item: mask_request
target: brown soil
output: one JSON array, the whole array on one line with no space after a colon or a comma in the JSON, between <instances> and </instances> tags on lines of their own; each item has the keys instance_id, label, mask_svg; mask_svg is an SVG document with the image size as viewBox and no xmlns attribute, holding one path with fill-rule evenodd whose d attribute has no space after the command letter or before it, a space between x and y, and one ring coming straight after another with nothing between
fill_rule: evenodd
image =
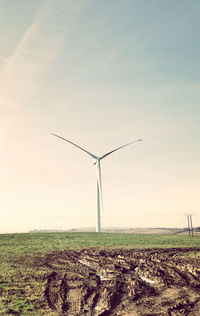
<instances>
[{"instance_id":1,"label":"brown soil","mask_svg":"<svg viewBox=\"0 0 200 316\"><path fill-rule=\"evenodd\" d=\"M200 264L199 260L200 250L195 249L195 255L189 254L192 249L179 249L174 249L129 250L104 250L90 249L78 251L70 250L62 252L56 252L48 255L40 262L40 266L48 268L50 273L46 281L45 293L44 294L50 308L54 311L55 315L62 315L79 316L84 315L91 316L126 315L132 316L151 315L191 315L196 316L200 315Z\"/></svg>"}]
</instances>

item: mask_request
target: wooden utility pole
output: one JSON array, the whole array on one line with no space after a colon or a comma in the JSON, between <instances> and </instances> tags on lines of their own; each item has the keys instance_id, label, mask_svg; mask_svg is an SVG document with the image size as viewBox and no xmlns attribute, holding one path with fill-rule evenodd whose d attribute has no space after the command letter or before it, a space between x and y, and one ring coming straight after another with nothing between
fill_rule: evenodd
<instances>
[{"instance_id":1,"label":"wooden utility pole","mask_svg":"<svg viewBox=\"0 0 200 316\"><path fill-rule=\"evenodd\" d=\"M188 229L188 233L190 237L191 236L190 225L190 219L189 214L186 214L187 216Z\"/></svg>"},{"instance_id":2,"label":"wooden utility pole","mask_svg":"<svg viewBox=\"0 0 200 316\"><path fill-rule=\"evenodd\" d=\"M188 232L189 236L192 237L194 236L193 231L192 218L192 214L186 214L187 216Z\"/></svg>"},{"instance_id":3,"label":"wooden utility pole","mask_svg":"<svg viewBox=\"0 0 200 316\"><path fill-rule=\"evenodd\" d=\"M192 219L192 214L190 214L190 222L191 234L192 238L193 236L193 232Z\"/></svg>"}]
</instances>

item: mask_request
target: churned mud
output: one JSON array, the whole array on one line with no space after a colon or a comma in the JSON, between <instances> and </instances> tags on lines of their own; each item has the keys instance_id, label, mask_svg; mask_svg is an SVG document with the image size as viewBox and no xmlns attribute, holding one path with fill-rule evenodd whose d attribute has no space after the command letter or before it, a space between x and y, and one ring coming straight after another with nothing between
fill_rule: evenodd
<instances>
[{"instance_id":1,"label":"churned mud","mask_svg":"<svg viewBox=\"0 0 200 316\"><path fill-rule=\"evenodd\" d=\"M100 250L94 249L77 251L71 250L49 254L41 262L42 266L48 268L49 274L46 281L44 296L49 306L56 315L63 315L78 316L85 315L89 316L126 315L134 316L141 315L192 315L196 316L200 315L200 250L195 249L195 256L191 249L179 249L174 249L129 250Z\"/></svg>"}]
</instances>

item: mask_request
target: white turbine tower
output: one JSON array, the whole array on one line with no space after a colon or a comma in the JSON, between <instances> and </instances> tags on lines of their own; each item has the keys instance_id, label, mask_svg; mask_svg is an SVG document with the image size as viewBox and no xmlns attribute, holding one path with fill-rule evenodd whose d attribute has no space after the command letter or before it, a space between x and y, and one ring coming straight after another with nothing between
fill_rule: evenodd
<instances>
[{"instance_id":1,"label":"white turbine tower","mask_svg":"<svg viewBox=\"0 0 200 316\"><path fill-rule=\"evenodd\" d=\"M101 232L101 222L100 215L102 204L103 199L102 196L102 190L101 171L101 166L100 161L109 155L116 151L129 145L143 140L141 139L139 139L135 141L128 143L117 148L99 157L93 154L76 144L60 136L53 133L51 134L75 146L85 152L93 158L95 159L94 165L98 166L97 167L97 217L96 228L96 232Z\"/></svg>"}]
</instances>

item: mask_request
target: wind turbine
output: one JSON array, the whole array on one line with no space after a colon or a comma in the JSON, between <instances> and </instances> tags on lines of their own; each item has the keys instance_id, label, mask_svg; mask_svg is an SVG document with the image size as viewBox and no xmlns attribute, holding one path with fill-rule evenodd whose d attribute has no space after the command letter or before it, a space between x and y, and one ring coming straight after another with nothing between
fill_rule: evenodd
<instances>
[{"instance_id":1,"label":"wind turbine","mask_svg":"<svg viewBox=\"0 0 200 316\"><path fill-rule=\"evenodd\" d=\"M73 145L81 150L85 152L93 158L95 159L94 165L98 166L97 167L97 217L96 228L96 232L101 232L101 224L100 213L102 205L103 198L102 197L102 190L101 171L101 166L100 161L109 155L120 149L121 149L129 145L133 144L137 142L142 141L142 139L139 139L135 141L128 143L117 148L99 157L91 153L85 149L61 136L52 133L52 135L57 137Z\"/></svg>"}]
</instances>

